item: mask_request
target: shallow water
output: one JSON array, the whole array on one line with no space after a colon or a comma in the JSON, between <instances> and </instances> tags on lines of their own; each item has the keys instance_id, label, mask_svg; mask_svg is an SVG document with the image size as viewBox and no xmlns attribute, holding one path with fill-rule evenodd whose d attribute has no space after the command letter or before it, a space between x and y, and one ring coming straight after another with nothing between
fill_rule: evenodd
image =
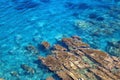
<instances>
[{"instance_id":1,"label":"shallow water","mask_svg":"<svg viewBox=\"0 0 120 80\"><path fill-rule=\"evenodd\" d=\"M52 76L56 76L53 72L50 71L41 64L40 63L38 67L37 57L39 55L43 56L45 57L50 52L46 52L38 47L38 43L39 44L43 41L47 41L52 45L60 40L64 37L69 37L74 35L78 35L82 38L84 42L88 43L91 47L105 51L106 51L107 42L110 41L116 41L120 40L120 9L120 2L114 2L114 0L83 0L30 0L0 0L0 53L0 77L4 78L7 80L45 80L47 77ZM33 45L37 48L39 49L39 53L37 56L27 52L25 48L28 44L32 44ZM21 64L26 64L32 67L37 71L34 75L28 74L21 68ZM20 77L16 77L9 74L13 71L17 71Z\"/></svg>"}]
</instances>

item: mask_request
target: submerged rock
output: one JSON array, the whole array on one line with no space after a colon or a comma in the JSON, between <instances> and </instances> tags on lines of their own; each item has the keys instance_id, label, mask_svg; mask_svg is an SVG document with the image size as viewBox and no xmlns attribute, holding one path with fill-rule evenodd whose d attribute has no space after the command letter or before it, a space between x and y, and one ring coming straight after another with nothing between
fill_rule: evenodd
<instances>
[{"instance_id":1,"label":"submerged rock","mask_svg":"<svg viewBox=\"0 0 120 80\"><path fill-rule=\"evenodd\" d=\"M36 48L32 45L27 45L26 48L26 50L34 54L38 54L40 52L36 49L38 48Z\"/></svg>"},{"instance_id":2,"label":"submerged rock","mask_svg":"<svg viewBox=\"0 0 120 80\"><path fill-rule=\"evenodd\" d=\"M120 56L120 41L115 41L111 42L108 42L106 47L106 51L112 55L116 56Z\"/></svg>"},{"instance_id":3,"label":"submerged rock","mask_svg":"<svg viewBox=\"0 0 120 80\"><path fill-rule=\"evenodd\" d=\"M47 66L50 70L55 72L62 80L119 80L120 78L120 59L116 57L112 56L111 56L108 54L99 50L94 49L90 48L88 44L83 43L79 37L74 37L70 38L64 38L62 39L62 43L63 43L68 47L66 48L65 48L61 46L57 45L58 46L54 46L54 50L50 51L53 53L45 58L39 57L39 60L42 61L43 64Z\"/></svg>"},{"instance_id":4,"label":"submerged rock","mask_svg":"<svg viewBox=\"0 0 120 80\"><path fill-rule=\"evenodd\" d=\"M16 71L11 71L10 73L12 76L19 77L19 73Z\"/></svg>"},{"instance_id":5,"label":"submerged rock","mask_svg":"<svg viewBox=\"0 0 120 80\"><path fill-rule=\"evenodd\" d=\"M35 69L34 69L31 67L25 64L22 64L21 67L23 70L30 74L34 74L35 73Z\"/></svg>"}]
</instances>

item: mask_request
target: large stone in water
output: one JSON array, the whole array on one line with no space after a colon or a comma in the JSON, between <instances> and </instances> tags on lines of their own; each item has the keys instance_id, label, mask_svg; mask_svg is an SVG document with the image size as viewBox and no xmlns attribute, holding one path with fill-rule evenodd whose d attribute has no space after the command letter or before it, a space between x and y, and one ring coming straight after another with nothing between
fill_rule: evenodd
<instances>
[{"instance_id":1,"label":"large stone in water","mask_svg":"<svg viewBox=\"0 0 120 80\"><path fill-rule=\"evenodd\" d=\"M119 80L120 78L120 59L118 57L112 56L111 56L108 54L99 50L94 49L90 48L88 44L83 43L79 37L74 37L70 38L64 38L62 39L62 43L63 43L67 46L65 51L62 47L62 46L58 48L58 46L54 46L52 51L51 52L52 54L44 58L40 57L39 56L39 60L41 60L43 64L47 66L48 68L54 72L63 80ZM72 47L71 48L71 49L68 48Z\"/></svg>"}]
</instances>

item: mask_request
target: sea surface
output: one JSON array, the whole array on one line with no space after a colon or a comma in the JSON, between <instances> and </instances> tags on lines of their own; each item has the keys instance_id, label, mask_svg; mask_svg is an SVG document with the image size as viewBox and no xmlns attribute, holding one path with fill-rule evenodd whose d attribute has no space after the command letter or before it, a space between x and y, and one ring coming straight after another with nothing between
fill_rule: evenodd
<instances>
[{"instance_id":1,"label":"sea surface","mask_svg":"<svg viewBox=\"0 0 120 80\"><path fill-rule=\"evenodd\" d=\"M4 78L6 80L44 80L48 77L53 76L56 80L60 80L58 76L49 70L37 60L37 57L40 56L45 57L51 53L40 48L39 46L41 42L45 41L49 42L51 46L59 42L62 38L77 35L85 42L89 44L92 48L99 49L103 51L107 52L106 48L109 41L119 41L120 39L120 1L118 0L0 0L0 78ZM32 45L38 49L39 53L36 55L31 53L26 50L26 45ZM24 70L21 66L21 65L25 64L29 66L35 70L35 71L34 75ZM13 73L17 74L17 76L13 74Z\"/></svg>"}]
</instances>

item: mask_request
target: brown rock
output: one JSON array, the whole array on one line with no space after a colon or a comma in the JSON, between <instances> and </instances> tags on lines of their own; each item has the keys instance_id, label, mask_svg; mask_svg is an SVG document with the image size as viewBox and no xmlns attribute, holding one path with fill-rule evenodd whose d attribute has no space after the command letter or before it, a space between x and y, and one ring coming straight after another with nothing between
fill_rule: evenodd
<instances>
[{"instance_id":1,"label":"brown rock","mask_svg":"<svg viewBox=\"0 0 120 80\"><path fill-rule=\"evenodd\" d=\"M53 77L49 77L45 80L55 80Z\"/></svg>"},{"instance_id":2,"label":"brown rock","mask_svg":"<svg viewBox=\"0 0 120 80\"><path fill-rule=\"evenodd\" d=\"M118 62L119 60L120 62L119 58L118 58L114 56L112 56L112 58L113 60Z\"/></svg>"},{"instance_id":3,"label":"brown rock","mask_svg":"<svg viewBox=\"0 0 120 80\"><path fill-rule=\"evenodd\" d=\"M61 80L74 80L63 71L59 71L55 73L59 74L57 75L63 79Z\"/></svg>"},{"instance_id":4,"label":"brown rock","mask_svg":"<svg viewBox=\"0 0 120 80\"><path fill-rule=\"evenodd\" d=\"M42 45L45 49L49 49L50 48L50 44L47 42L45 41L41 43Z\"/></svg>"},{"instance_id":5,"label":"brown rock","mask_svg":"<svg viewBox=\"0 0 120 80\"><path fill-rule=\"evenodd\" d=\"M55 45L54 46L54 50L63 51L67 51L67 49L57 44Z\"/></svg>"},{"instance_id":6,"label":"brown rock","mask_svg":"<svg viewBox=\"0 0 120 80\"><path fill-rule=\"evenodd\" d=\"M70 50L81 48L89 48L89 45L85 43L84 43L80 40L76 38L63 38L62 41L64 43L69 47L67 48L72 48Z\"/></svg>"},{"instance_id":7,"label":"brown rock","mask_svg":"<svg viewBox=\"0 0 120 80\"><path fill-rule=\"evenodd\" d=\"M76 35L77 36L72 36L72 38L77 40L81 40L81 38L80 37Z\"/></svg>"},{"instance_id":8,"label":"brown rock","mask_svg":"<svg viewBox=\"0 0 120 80\"><path fill-rule=\"evenodd\" d=\"M52 51L52 55L50 55L45 58L39 57L39 60L41 60L43 64L47 66L50 70L54 71L62 80L95 80L120 80L120 59L116 57L111 56L108 54L102 51L93 49L89 47L89 45L82 42L80 38L76 36L75 36L71 38L64 38L63 37L62 42L65 43L68 48L67 49L59 45L58 44L54 46L54 50Z\"/></svg>"},{"instance_id":9,"label":"brown rock","mask_svg":"<svg viewBox=\"0 0 120 80\"><path fill-rule=\"evenodd\" d=\"M45 60L44 58L40 59L44 62L42 63L46 65L51 69L49 70L60 70L61 68L61 64L60 64L58 60L57 62L57 59L51 56L48 56ZM54 64L54 65L53 66L53 64Z\"/></svg>"}]
</instances>

